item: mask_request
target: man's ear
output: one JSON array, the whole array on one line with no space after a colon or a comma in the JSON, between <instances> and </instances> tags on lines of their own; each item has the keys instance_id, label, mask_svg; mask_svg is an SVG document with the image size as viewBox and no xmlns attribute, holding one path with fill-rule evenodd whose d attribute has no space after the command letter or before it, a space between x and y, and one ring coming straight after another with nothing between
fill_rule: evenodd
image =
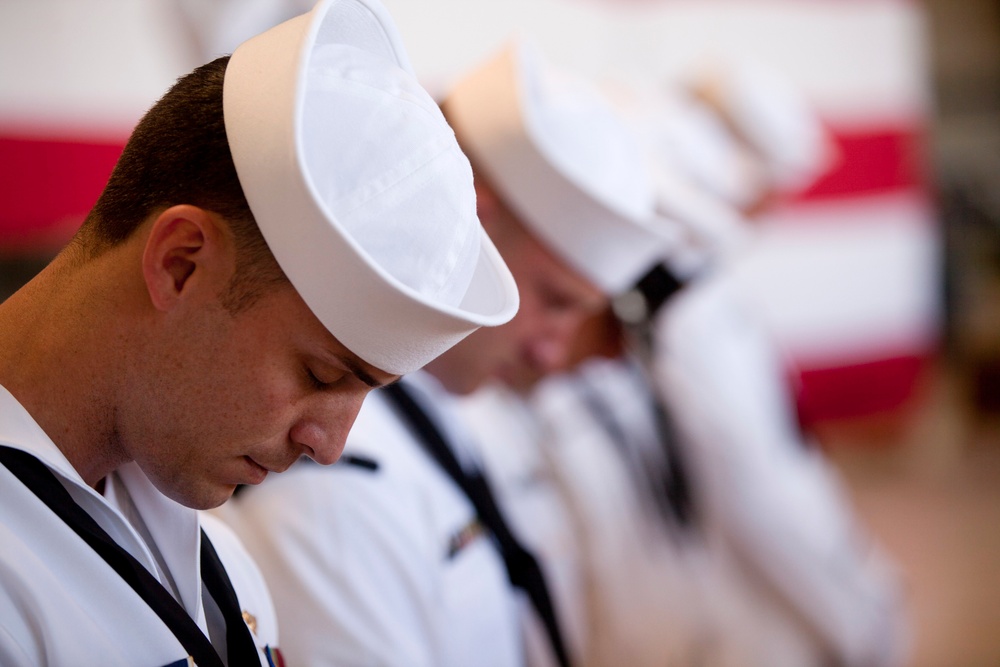
<instances>
[{"instance_id":1,"label":"man's ear","mask_svg":"<svg viewBox=\"0 0 1000 667\"><path fill-rule=\"evenodd\" d=\"M228 283L235 268L234 248L218 217L205 209L190 205L177 205L164 210L153 219L142 257L143 276L153 305L159 310L166 311L183 299L199 296L216 297Z\"/></svg>"}]
</instances>

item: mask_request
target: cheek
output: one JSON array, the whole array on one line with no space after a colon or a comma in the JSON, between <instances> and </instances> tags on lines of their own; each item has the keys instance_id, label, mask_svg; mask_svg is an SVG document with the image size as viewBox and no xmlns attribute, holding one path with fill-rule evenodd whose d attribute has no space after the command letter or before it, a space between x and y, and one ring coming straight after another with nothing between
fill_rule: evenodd
<instances>
[{"instance_id":1,"label":"cheek","mask_svg":"<svg viewBox=\"0 0 1000 667\"><path fill-rule=\"evenodd\" d=\"M463 374L475 368L493 363L494 359L505 355L502 348L504 340L503 330L507 325L499 327L482 327L441 356L440 362L432 365L436 368L447 367L449 373Z\"/></svg>"},{"instance_id":2,"label":"cheek","mask_svg":"<svg viewBox=\"0 0 1000 667\"><path fill-rule=\"evenodd\" d=\"M548 307L537 297L529 297L522 300L522 306L510 324L516 325L517 335L522 341L543 335L552 328L553 322L559 315Z\"/></svg>"},{"instance_id":3,"label":"cheek","mask_svg":"<svg viewBox=\"0 0 1000 667\"><path fill-rule=\"evenodd\" d=\"M303 394L303 389L297 381L286 378L282 380L275 374L256 378L256 384L247 388L245 399L241 401L237 408L243 413L245 420L249 423L286 423L290 421L297 404L301 401Z\"/></svg>"},{"instance_id":4,"label":"cheek","mask_svg":"<svg viewBox=\"0 0 1000 667\"><path fill-rule=\"evenodd\" d=\"M249 372L230 375L224 382L216 383L213 397L203 409L213 414L204 415L215 422L214 430L218 431L221 441L236 440L240 441L268 439L289 426L293 410L302 390L297 384L275 369L262 365L251 368Z\"/></svg>"}]
</instances>

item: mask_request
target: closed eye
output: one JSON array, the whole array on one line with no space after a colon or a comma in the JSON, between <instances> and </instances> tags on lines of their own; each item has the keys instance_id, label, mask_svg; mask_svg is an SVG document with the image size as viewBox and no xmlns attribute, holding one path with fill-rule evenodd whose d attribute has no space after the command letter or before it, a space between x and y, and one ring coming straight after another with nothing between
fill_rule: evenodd
<instances>
[{"instance_id":1,"label":"closed eye","mask_svg":"<svg viewBox=\"0 0 1000 667\"><path fill-rule=\"evenodd\" d=\"M542 285L539 290L541 296L541 300L547 311L556 313L573 309L576 305L575 300L570 296L546 285Z\"/></svg>"},{"instance_id":2,"label":"closed eye","mask_svg":"<svg viewBox=\"0 0 1000 667\"><path fill-rule=\"evenodd\" d=\"M326 388L326 384L317 377L311 369L306 368L307 377L310 383L314 389L321 390Z\"/></svg>"},{"instance_id":3,"label":"closed eye","mask_svg":"<svg viewBox=\"0 0 1000 667\"><path fill-rule=\"evenodd\" d=\"M306 369L307 378L310 385L317 390L325 390L330 388L336 384L345 377L348 373L345 372L337 374L336 378L330 378L326 375L320 376L315 373L311 368L307 366Z\"/></svg>"}]
</instances>

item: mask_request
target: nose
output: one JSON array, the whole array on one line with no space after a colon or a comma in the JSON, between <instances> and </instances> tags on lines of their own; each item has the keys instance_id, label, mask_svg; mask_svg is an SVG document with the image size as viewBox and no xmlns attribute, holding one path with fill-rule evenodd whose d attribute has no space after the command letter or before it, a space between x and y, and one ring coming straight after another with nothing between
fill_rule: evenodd
<instances>
[{"instance_id":1,"label":"nose","mask_svg":"<svg viewBox=\"0 0 1000 667\"><path fill-rule=\"evenodd\" d=\"M550 373L560 368L566 356L566 345L561 345L558 341L548 338L543 338L532 341L528 348L528 360L530 365L537 371L544 373Z\"/></svg>"},{"instance_id":2,"label":"nose","mask_svg":"<svg viewBox=\"0 0 1000 667\"><path fill-rule=\"evenodd\" d=\"M321 465L328 465L337 461L342 453L350 430L360 410L366 392L352 392L351 394L331 397L316 397L323 400L313 402L289 431L290 440L305 454Z\"/></svg>"},{"instance_id":3,"label":"nose","mask_svg":"<svg viewBox=\"0 0 1000 667\"><path fill-rule=\"evenodd\" d=\"M530 364L538 373L548 374L565 369L575 348L575 344L586 315L582 310L561 313L547 317L544 326L537 329L534 336L528 341L526 353Z\"/></svg>"},{"instance_id":4,"label":"nose","mask_svg":"<svg viewBox=\"0 0 1000 667\"><path fill-rule=\"evenodd\" d=\"M528 347L528 355L531 365L538 371L545 373L550 373L561 369L565 364L569 354L574 328L569 322L559 322L558 326L554 323L530 341Z\"/></svg>"}]
</instances>

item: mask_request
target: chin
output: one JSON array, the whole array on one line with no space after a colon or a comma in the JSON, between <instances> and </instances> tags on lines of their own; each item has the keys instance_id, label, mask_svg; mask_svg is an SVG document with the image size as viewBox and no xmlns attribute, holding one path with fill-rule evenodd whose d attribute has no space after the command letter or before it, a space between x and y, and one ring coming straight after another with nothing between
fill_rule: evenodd
<instances>
[{"instance_id":1,"label":"chin","mask_svg":"<svg viewBox=\"0 0 1000 667\"><path fill-rule=\"evenodd\" d=\"M458 374L437 374L433 370L428 368L428 372L436 378L447 391L453 394L462 396L470 394L482 386L485 382L486 376L479 374L468 373Z\"/></svg>"},{"instance_id":2,"label":"chin","mask_svg":"<svg viewBox=\"0 0 1000 667\"><path fill-rule=\"evenodd\" d=\"M505 386L516 393L523 394L529 394L544 376L542 372L520 367L507 369L507 372L497 378Z\"/></svg>"},{"instance_id":3,"label":"chin","mask_svg":"<svg viewBox=\"0 0 1000 667\"><path fill-rule=\"evenodd\" d=\"M504 383L508 389L518 394L526 396L532 393L533 390L537 384L538 378L518 378Z\"/></svg>"},{"instance_id":4,"label":"chin","mask_svg":"<svg viewBox=\"0 0 1000 667\"><path fill-rule=\"evenodd\" d=\"M211 485L200 488L192 486L186 486L180 489L172 488L168 490L159 489L166 495L179 504L195 510L209 510L220 506L230 498L235 490L235 485Z\"/></svg>"}]
</instances>

